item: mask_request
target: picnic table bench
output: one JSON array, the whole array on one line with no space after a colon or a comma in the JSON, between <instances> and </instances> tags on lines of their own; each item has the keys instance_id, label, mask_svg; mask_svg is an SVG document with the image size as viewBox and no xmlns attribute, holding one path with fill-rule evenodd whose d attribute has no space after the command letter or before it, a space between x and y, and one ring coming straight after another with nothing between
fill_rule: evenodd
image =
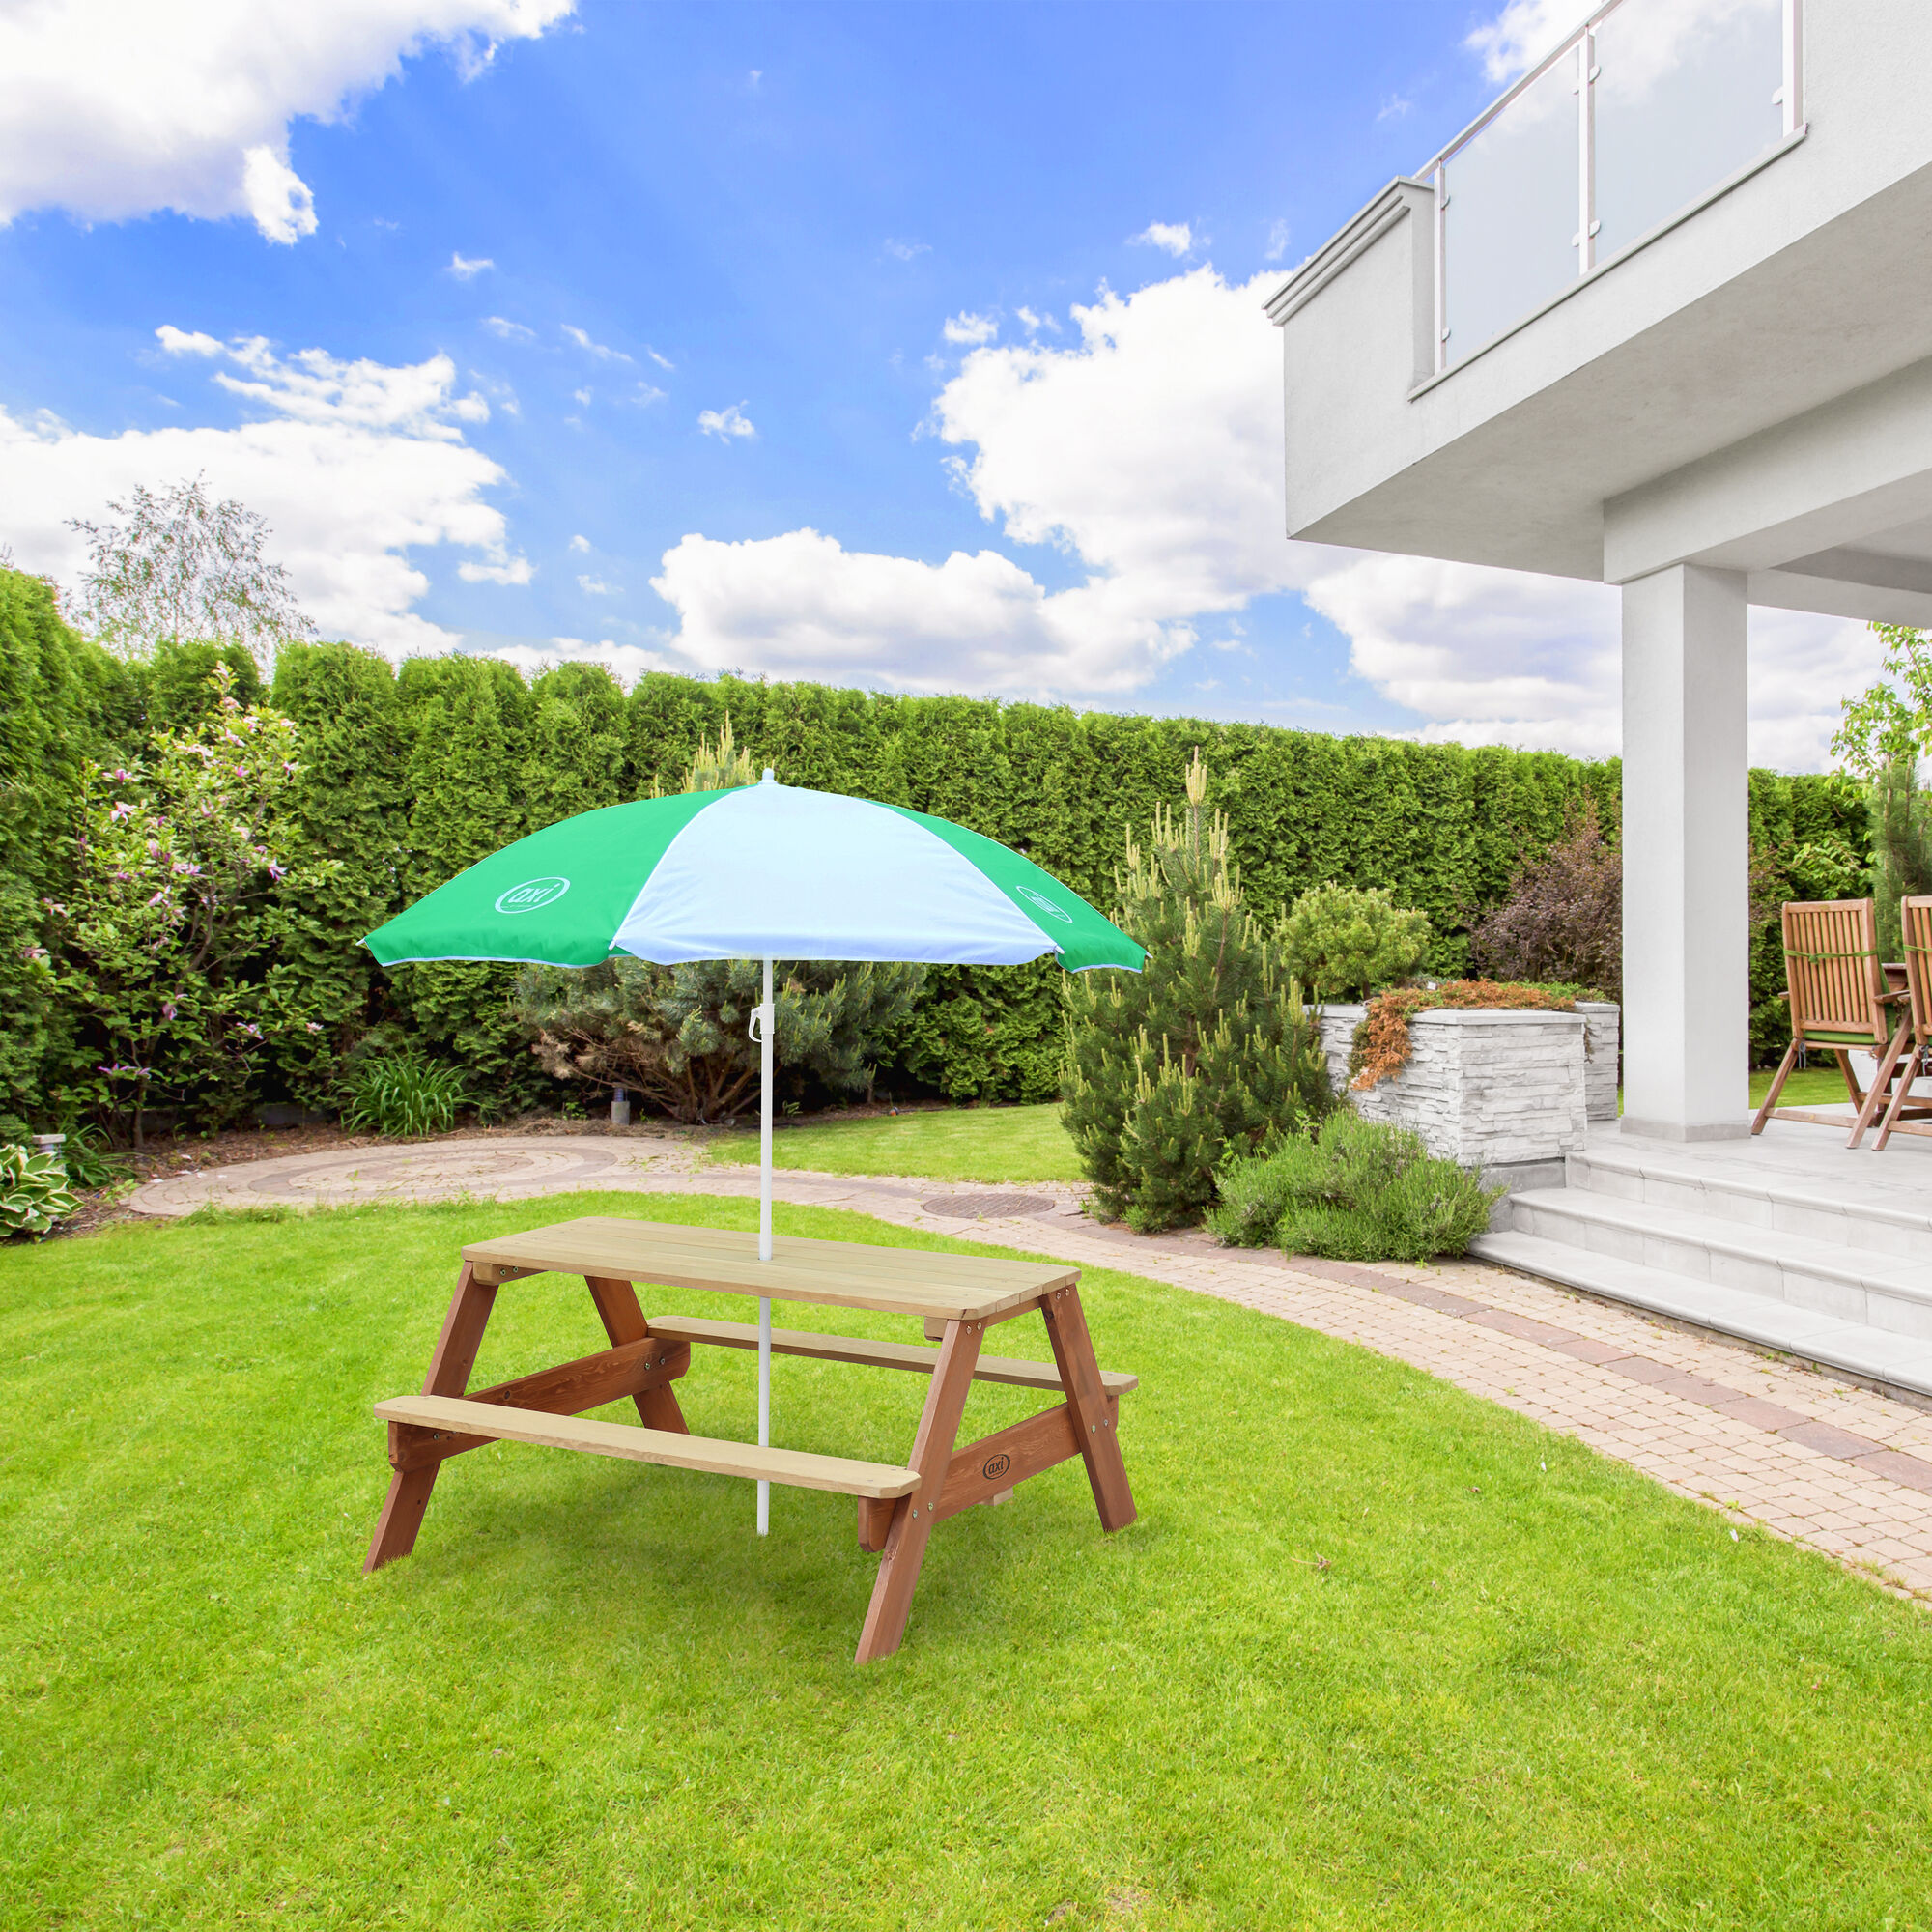
<instances>
[{"instance_id":1,"label":"picnic table bench","mask_svg":"<svg viewBox=\"0 0 1932 1932\"><path fill-rule=\"evenodd\" d=\"M854 1661L867 1663L898 1648L931 1528L964 1508L1008 1497L1019 1484L1076 1456L1083 1458L1103 1530L1123 1528L1136 1515L1118 1439L1119 1402L1137 1378L1097 1368L1071 1266L790 1237L775 1239L772 1261L759 1262L752 1233L590 1216L469 1246L421 1394L378 1402L374 1414L387 1424L391 1481L363 1569L369 1573L412 1549L441 1463L490 1440L518 1441L855 1496L859 1544L882 1558ZM774 1328L771 1352L927 1375L930 1386L906 1463L896 1464L691 1435L672 1384L689 1371L693 1346L756 1349L759 1330L752 1323L643 1314L635 1288L640 1282L921 1317L928 1346ZM500 1285L545 1271L582 1275L611 1344L608 1350L470 1394L467 1383ZM1062 1395L1059 1405L963 1447L956 1442L966 1399L976 1379ZM1052 1362L982 1355L986 1329L1037 1311L1044 1321ZM584 1411L626 1398L637 1406L638 1424L593 1420Z\"/></svg>"}]
</instances>

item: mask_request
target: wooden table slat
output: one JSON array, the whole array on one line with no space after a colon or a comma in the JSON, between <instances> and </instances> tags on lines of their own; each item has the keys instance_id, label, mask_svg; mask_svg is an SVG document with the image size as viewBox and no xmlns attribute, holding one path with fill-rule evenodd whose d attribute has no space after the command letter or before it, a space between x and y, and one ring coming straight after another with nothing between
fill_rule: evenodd
<instances>
[{"instance_id":1,"label":"wooden table slat","mask_svg":"<svg viewBox=\"0 0 1932 1932\"><path fill-rule=\"evenodd\" d=\"M897 1497L918 1489L920 1474L906 1467L774 1447L763 1447L582 1417L558 1416L460 1399L414 1396L387 1400L374 1406L379 1419L493 1438L564 1448L702 1472L768 1480L788 1486L872 1497Z\"/></svg>"}]
</instances>

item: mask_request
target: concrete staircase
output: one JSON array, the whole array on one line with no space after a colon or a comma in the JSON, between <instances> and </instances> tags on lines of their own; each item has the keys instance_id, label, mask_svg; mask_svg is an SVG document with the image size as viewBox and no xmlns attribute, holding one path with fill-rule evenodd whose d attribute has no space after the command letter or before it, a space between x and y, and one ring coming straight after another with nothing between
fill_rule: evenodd
<instances>
[{"instance_id":1,"label":"concrete staircase","mask_svg":"<svg viewBox=\"0 0 1932 1932\"><path fill-rule=\"evenodd\" d=\"M1932 1400L1932 1161L1844 1151L1827 1130L1786 1128L1815 1139L1681 1148L1593 1129L1587 1150L1566 1159L1567 1185L1518 1190L1499 1205L1494 1228L1473 1246L1482 1259L1818 1363L1919 1398Z\"/></svg>"}]
</instances>

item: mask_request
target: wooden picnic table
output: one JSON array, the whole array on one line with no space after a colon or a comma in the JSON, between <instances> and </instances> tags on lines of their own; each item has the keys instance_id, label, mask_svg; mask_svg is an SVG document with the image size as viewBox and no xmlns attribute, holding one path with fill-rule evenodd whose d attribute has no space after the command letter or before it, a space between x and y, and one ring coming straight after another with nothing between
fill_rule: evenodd
<instances>
[{"instance_id":1,"label":"wooden picnic table","mask_svg":"<svg viewBox=\"0 0 1932 1932\"><path fill-rule=\"evenodd\" d=\"M597 1215L469 1245L421 1394L377 1403L374 1414L387 1423L392 1482L364 1564L365 1574L411 1551L442 1463L491 1439L519 1441L854 1495L859 1545L882 1557L854 1662L865 1664L898 1648L932 1527L971 1505L1007 1499L1017 1485L1077 1455L1083 1458L1103 1530L1123 1528L1136 1514L1118 1438L1119 1401L1137 1378L1098 1370L1077 1290L1078 1270L1068 1266L779 1236L771 1262L758 1261L754 1234ZM639 1282L920 1317L931 1347L775 1328L771 1351L927 1375L930 1386L905 1464L892 1464L691 1435L671 1384L688 1372L693 1345L756 1349L756 1324L643 1314L635 1290ZM542 1271L582 1275L611 1346L603 1351L470 1394L467 1385L499 1286ZM1061 1394L1059 1405L963 1447L956 1440L967 1396L975 1379ZM982 1355L985 1330L1036 1311L1044 1321L1052 1363ZM583 1411L628 1397L637 1406L639 1425L586 1419Z\"/></svg>"}]
</instances>

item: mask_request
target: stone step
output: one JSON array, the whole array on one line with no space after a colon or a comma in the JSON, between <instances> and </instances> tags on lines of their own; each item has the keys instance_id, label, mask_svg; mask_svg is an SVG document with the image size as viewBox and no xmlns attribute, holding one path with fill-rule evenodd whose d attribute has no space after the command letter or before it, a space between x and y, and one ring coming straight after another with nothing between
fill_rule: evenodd
<instances>
[{"instance_id":1,"label":"stone step","mask_svg":"<svg viewBox=\"0 0 1932 1932\"><path fill-rule=\"evenodd\" d=\"M1886 1157L1845 1149L1841 1179L1803 1173L1781 1175L1764 1163L1742 1159L1728 1170L1719 1158L1695 1161L1643 1147L1605 1146L1600 1139L1566 1160L1569 1188L1824 1242L1855 1251L1932 1263L1932 1208L1917 1163L1884 1164Z\"/></svg>"},{"instance_id":2,"label":"stone step","mask_svg":"<svg viewBox=\"0 0 1932 1932\"><path fill-rule=\"evenodd\" d=\"M1927 1400L1932 1400L1932 1344L1744 1291L1514 1229L1479 1236L1471 1251L1480 1259L1712 1331L1732 1336Z\"/></svg>"},{"instance_id":3,"label":"stone step","mask_svg":"<svg viewBox=\"0 0 1932 1932\"><path fill-rule=\"evenodd\" d=\"M1507 1203L1511 1230L1898 1335L1932 1350L1932 1262L1890 1256L1778 1230L1577 1188L1517 1191Z\"/></svg>"}]
</instances>

